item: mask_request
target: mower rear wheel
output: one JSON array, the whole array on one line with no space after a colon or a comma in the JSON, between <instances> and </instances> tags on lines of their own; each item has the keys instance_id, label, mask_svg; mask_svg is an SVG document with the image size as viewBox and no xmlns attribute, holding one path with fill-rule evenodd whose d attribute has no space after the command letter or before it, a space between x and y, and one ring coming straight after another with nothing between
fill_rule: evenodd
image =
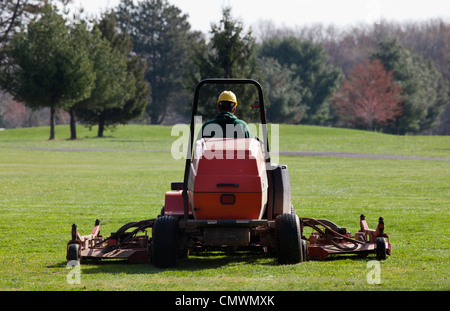
<instances>
[{"instance_id":1,"label":"mower rear wheel","mask_svg":"<svg viewBox=\"0 0 450 311\"><path fill-rule=\"evenodd\" d=\"M382 237L377 237L376 240L376 256L377 260L385 260L386 258L386 242L384 238Z\"/></svg>"},{"instance_id":2,"label":"mower rear wheel","mask_svg":"<svg viewBox=\"0 0 450 311\"><path fill-rule=\"evenodd\" d=\"M276 232L277 252L277 256L279 264L295 264L301 262L303 259L303 244L301 238L299 217L295 214L280 214L276 219Z\"/></svg>"},{"instance_id":3,"label":"mower rear wheel","mask_svg":"<svg viewBox=\"0 0 450 311\"><path fill-rule=\"evenodd\" d=\"M159 268L167 268L176 266L178 261L178 236L178 225L177 221L174 217L170 216L161 216L155 220L153 230L152 244L152 248L151 257L154 265Z\"/></svg>"},{"instance_id":4,"label":"mower rear wheel","mask_svg":"<svg viewBox=\"0 0 450 311\"><path fill-rule=\"evenodd\" d=\"M306 261L307 259L307 248L306 241L302 239L301 241L302 253L302 257L301 261Z\"/></svg>"}]
</instances>

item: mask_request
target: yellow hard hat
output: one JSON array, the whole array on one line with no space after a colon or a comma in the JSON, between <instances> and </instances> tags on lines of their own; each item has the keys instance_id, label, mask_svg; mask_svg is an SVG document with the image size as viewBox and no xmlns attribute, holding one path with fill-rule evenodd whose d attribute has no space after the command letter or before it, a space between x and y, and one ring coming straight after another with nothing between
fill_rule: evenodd
<instances>
[{"instance_id":1,"label":"yellow hard hat","mask_svg":"<svg viewBox=\"0 0 450 311\"><path fill-rule=\"evenodd\" d=\"M223 91L219 96L217 103L221 102L222 101L227 101L235 103L236 107L238 105L236 96L233 92L229 91Z\"/></svg>"}]
</instances>

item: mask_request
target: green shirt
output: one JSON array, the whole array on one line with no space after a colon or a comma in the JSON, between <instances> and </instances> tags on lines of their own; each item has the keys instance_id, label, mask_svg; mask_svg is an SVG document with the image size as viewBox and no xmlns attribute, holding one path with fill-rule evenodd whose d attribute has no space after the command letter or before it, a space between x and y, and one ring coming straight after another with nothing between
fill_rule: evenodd
<instances>
[{"instance_id":1,"label":"green shirt","mask_svg":"<svg viewBox=\"0 0 450 311\"><path fill-rule=\"evenodd\" d=\"M211 120L204 123L201 130L202 137L210 137L233 138L251 138L252 135L246 123L238 118L230 112L220 112Z\"/></svg>"}]
</instances>

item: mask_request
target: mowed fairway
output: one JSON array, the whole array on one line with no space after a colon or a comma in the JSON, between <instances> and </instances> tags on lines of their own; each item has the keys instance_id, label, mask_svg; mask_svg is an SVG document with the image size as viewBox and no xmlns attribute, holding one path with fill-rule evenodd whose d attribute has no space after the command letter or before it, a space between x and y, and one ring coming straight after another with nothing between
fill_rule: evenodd
<instances>
[{"instance_id":1,"label":"mowed fairway","mask_svg":"<svg viewBox=\"0 0 450 311\"><path fill-rule=\"evenodd\" d=\"M370 227L376 227L378 217L382 216L392 245L392 254L380 267L380 284L369 284L368 279L372 268L368 263L375 257L361 258L354 256L335 257L322 261L310 261L294 265L278 266L276 260L263 254L240 253L231 255L212 253L183 260L177 268L162 270L148 264L128 264L116 261L82 263L80 284L68 284L67 279L66 245L71 235L71 224L76 223L81 234L89 234L97 217L101 222L103 235L107 236L127 222L157 217L163 204L165 191L169 190L171 181L183 181L184 160L175 160L168 151L176 138L171 136L171 127L155 126L133 126L119 127L102 139L94 138L95 133L78 126L80 140L68 141L68 127L62 126L56 128L57 140L47 141L48 127L0 131L0 290L243 290L450 290L450 160L368 159L337 157L280 156L280 162L289 166L293 204L299 217L327 218L353 233L359 230L359 216L364 213ZM450 137L405 136L401 137L351 130L281 125L279 149L285 151L324 151L450 158Z\"/></svg>"}]
</instances>

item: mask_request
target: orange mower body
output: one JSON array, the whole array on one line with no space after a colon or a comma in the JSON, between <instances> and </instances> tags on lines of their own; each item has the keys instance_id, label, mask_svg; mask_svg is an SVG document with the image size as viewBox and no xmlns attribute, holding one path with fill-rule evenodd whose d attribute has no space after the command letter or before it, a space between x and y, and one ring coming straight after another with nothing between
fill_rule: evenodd
<instances>
[{"instance_id":1,"label":"orange mower body","mask_svg":"<svg viewBox=\"0 0 450 311\"><path fill-rule=\"evenodd\" d=\"M261 219L267 203L268 182L265 163L262 153L260 143L255 139L250 138L244 139L229 139L206 138L196 142L193 160L191 164L188 185L188 194L190 206L194 206L193 215L195 219Z\"/></svg>"}]
</instances>

